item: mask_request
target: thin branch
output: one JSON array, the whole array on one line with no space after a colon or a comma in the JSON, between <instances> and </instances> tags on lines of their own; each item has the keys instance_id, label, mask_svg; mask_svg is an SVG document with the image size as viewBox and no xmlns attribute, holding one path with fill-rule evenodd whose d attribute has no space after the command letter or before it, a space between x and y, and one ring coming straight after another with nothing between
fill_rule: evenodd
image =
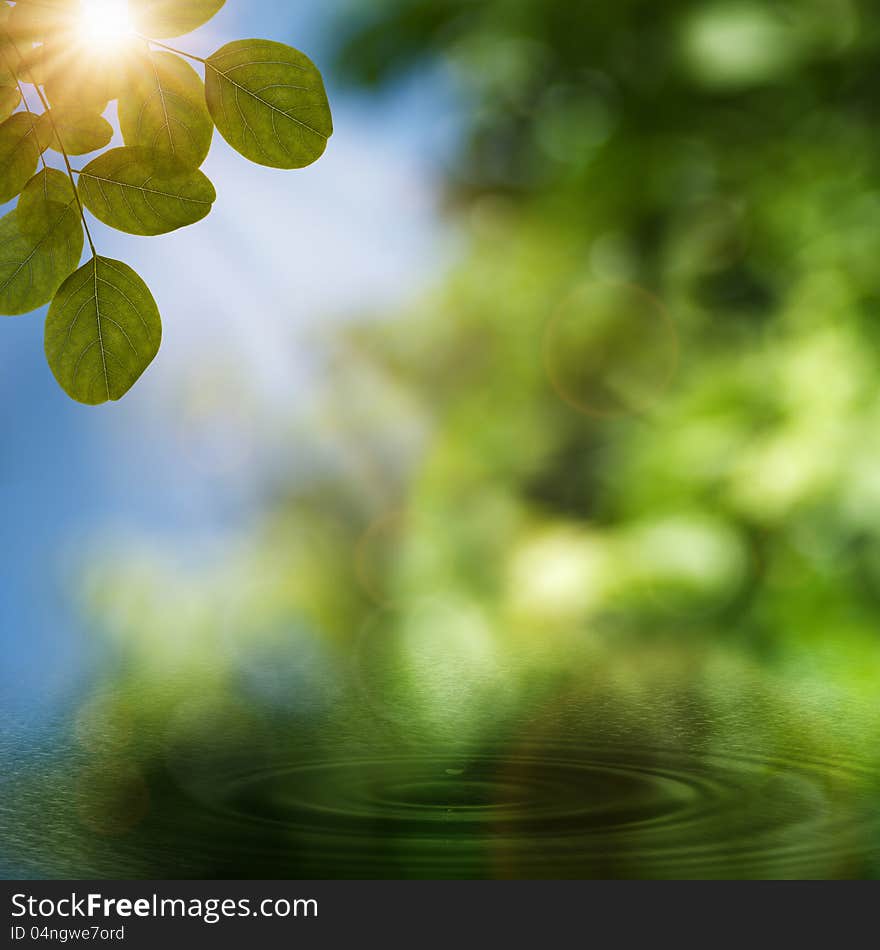
<instances>
[{"instance_id":1,"label":"thin branch","mask_svg":"<svg viewBox=\"0 0 880 950\"><path fill-rule=\"evenodd\" d=\"M95 245L93 241L80 197L69 158L58 128L52 115L51 107L45 96L41 87L36 81L31 68L27 65L27 71L33 86L42 104L63 158L79 212L93 257L97 256ZM13 38L7 35L15 52L21 59L21 54Z\"/></svg>"},{"instance_id":2,"label":"thin branch","mask_svg":"<svg viewBox=\"0 0 880 950\"><path fill-rule=\"evenodd\" d=\"M138 38L167 51L201 63L207 66L207 61L203 58L193 54L175 48L141 34L135 34Z\"/></svg>"}]
</instances>

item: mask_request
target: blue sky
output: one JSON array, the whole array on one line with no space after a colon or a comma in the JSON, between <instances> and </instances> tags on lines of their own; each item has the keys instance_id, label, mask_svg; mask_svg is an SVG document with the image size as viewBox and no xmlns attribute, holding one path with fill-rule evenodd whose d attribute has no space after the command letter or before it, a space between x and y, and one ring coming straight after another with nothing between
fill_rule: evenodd
<instances>
[{"instance_id":1,"label":"blue sky","mask_svg":"<svg viewBox=\"0 0 880 950\"><path fill-rule=\"evenodd\" d=\"M0 485L3 513L0 523L0 715L28 730L53 714L86 682L96 660L96 643L77 617L69 593L84 551L106 534L115 532L191 540L220 534L247 517L249 467L286 452L276 422L308 398L315 372L308 346L317 331L339 321L392 310L429 281L450 254L452 243L440 224L437 209L439 169L456 136L455 113L440 77L425 76L375 101L338 89L327 66L326 16L333 6L320 0L291 4L267 0L231 0L213 22L178 45L204 55L231 39L266 35L307 51L324 70L334 107L336 131L324 160L309 169L292 173L259 168L235 154L218 135L205 168L220 196L210 218L195 227L154 239L133 238L93 224L93 234L100 253L129 262L149 284L164 316L164 341L160 356L130 396L120 403L94 410L71 403L58 388L45 363L42 340L44 311L18 318L0 318ZM181 405L203 404L196 431L180 425ZM241 398L246 391L249 410L241 414Z\"/></svg>"}]
</instances>

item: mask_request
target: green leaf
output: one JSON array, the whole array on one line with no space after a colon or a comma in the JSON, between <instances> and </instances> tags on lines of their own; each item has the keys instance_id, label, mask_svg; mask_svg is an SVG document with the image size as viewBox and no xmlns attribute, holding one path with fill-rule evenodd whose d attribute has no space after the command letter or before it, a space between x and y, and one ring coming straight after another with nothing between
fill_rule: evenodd
<instances>
[{"instance_id":1,"label":"green leaf","mask_svg":"<svg viewBox=\"0 0 880 950\"><path fill-rule=\"evenodd\" d=\"M161 152L142 148L124 147L108 151L90 162L80 173L79 188L84 205L103 222L119 230L138 235L156 235L170 232L198 221L207 216L216 197L215 188L200 170L190 169Z\"/></svg>"},{"instance_id":2,"label":"green leaf","mask_svg":"<svg viewBox=\"0 0 880 950\"><path fill-rule=\"evenodd\" d=\"M55 134L49 147L60 152L62 143L68 155L84 155L101 149L109 144L113 136L113 128L109 122L100 115L92 111L72 107L68 108L52 108L49 113Z\"/></svg>"},{"instance_id":3,"label":"green leaf","mask_svg":"<svg viewBox=\"0 0 880 950\"><path fill-rule=\"evenodd\" d=\"M242 40L227 45L208 58L206 65L207 102L214 121L227 142L246 157L259 164L281 168L300 168L311 164L323 154L333 130L331 111L320 72L304 54L283 44L264 40Z\"/></svg>"},{"instance_id":4,"label":"green leaf","mask_svg":"<svg viewBox=\"0 0 880 950\"><path fill-rule=\"evenodd\" d=\"M38 232L42 216L43 206L47 203L56 203L72 209L75 213L77 223L81 227L74 189L67 174L52 168L44 168L32 178L22 192L17 205L17 213L20 226L24 234L34 234Z\"/></svg>"},{"instance_id":5,"label":"green leaf","mask_svg":"<svg viewBox=\"0 0 880 950\"><path fill-rule=\"evenodd\" d=\"M9 34L9 25L13 8L7 2L0 2L0 84L14 87L18 74L18 66L20 58Z\"/></svg>"},{"instance_id":6,"label":"green leaf","mask_svg":"<svg viewBox=\"0 0 880 950\"><path fill-rule=\"evenodd\" d=\"M88 111L98 114L103 113L111 100L117 97L123 84L123 64L115 57L102 57L93 50L86 48L77 48L76 56L70 54L71 44L77 41L67 39L46 45L40 70L43 74L44 94L52 106ZM26 77L30 83L34 80Z\"/></svg>"},{"instance_id":7,"label":"green leaf","mask_svg":"<svg viewBox=\"0 0 880 950\"><path fill-rule=\"evenodd\" d=\"M139 31L151 37L159 39L181 36L194 30L206 23L224 6L225 0L161 0L130 0L130 8L137 24Z\"/></svg>"},{"instance_id":8,"label":"green leaf","mask_svg":"<svg viewBox=\"0 0 880 950\"><path fill-rule=\"evenodd\" d=\"M6 39L5 35L0 34L0 84L7 86L14 86L18 77L18 67L20 59L15 50ZM4 28L0 24L0 32Z\"/></svg>"},{"instance_id":9,"label":"green leaf","mask_svg":"<svg viewBox=\"0 0 880 950\"><path fill-rule=\"evenodd\" d=\"M7 29L13 7L0 0L0 122L12 115L21 100L21 95L17 83L20 58L7 33Z\"/></svg>"},{"instance_id":10,"label":"green leaf","mask_svg":"<svg viewBox=\"0 0 880 950\"><path fill-rule=\"evenodd\" d=\"M28 82L36 81L43 85L45 96L52 105L102 114L111 100L117 98L127 82L128 62L146 48L145 42L134 36L119 38L111 54L97 46L83 42L75 22L54 34L50 40L26 54L20 72Z\"/></svg>"},{"instance_id":11,"label":"green leaf","mask_svg":"<svg viewBox=\"0 0 880 950\"><path fill-rule=\"evenodd\" d=\"M18 106L21 100L20 93L16 85L0 85L0 121L3 121L10 117Z\"/></svg>"},{"instance_id":12,"label":"green leaf","mask_svg":"<svg viewBox=\"0 0 880 950\"><path fill-rule=\"evenodd\" d=\"M17 58L16 75L25 82L35 85L44 85L49 74L49 64L45 46L41 45L22 50ZM9 58L8 61L15 63L15 58Z\"/></svg>"},{"instance_id":13,"label":"green leaf","mask_svg":"<svg viewBox=\"0 0 880 950\"><path fill-rule=\"evenodd\" d=\"M126 145L153 148L167 153L189 167L198 168L206 159L212 143L214 125L206 105L204 84L194 69L176 55L165 53L153 53L138 57L130 66L128 87L120 94L119 109L120 126Z\"/></svg>"},{"instance_id":14,"label":"green leaf","mask_svg":"<svg viewBox=\"0 0 880 950\"><path fill-rule=\"evenodd\" d=\"M126 264L97 255L67 279L58 291L48 313L45 332L45 349L50 368L64 391L75 400L91 406L121 399L142 375L158 353L162 335L161 318L154 299L144 281Z\"/></svg>"},{"instance_id":15,"label":"green leaf","mask_svg":"<svg viewBox=\"0 0 880 950\"><path fill-rule=\"evenodd\" d=\"M78 265L84 244L83 229L69 180L65 194L54 177L66 178L56 171L40 172L27 186L16 210L0 220L0 314L15 315L27 313L49 302L61 284Z\"/></svg>"},{"instance_id":16,"label":"green leaf","mask_svg":"<svg viewBox=\"0 0 880 950\"><path fill-rule=\"evenodd\" d=\"M0 4L0 83L6 86L15 85L16 73L15 68L18 58L9 35L9 19L14 8L3 0Z\"/></svg>"},{"instance_id":17,"label":"green leaf","mask_svg":"<svg viewBox=\"0 0 880 950\"><path fill-rule=\"evenodd\" d=\"M10 13L6 27L15 44L43 42L59 31L68 28L76 17L78 0L25 0L17 3Z\"/></svg>"},{"instance_id":18,"label":"green leaf","mask_svg":"<svg viewBox=\"0 0 880 950\"><path fill-rule=\"evenodd\" d=\"M51 130L42 116L35 116L25 111L12 116L0 125L0 204L7 202L19 194L35 171L41 155L48 145L51 138Z\"/></svg>"}]
</instances>

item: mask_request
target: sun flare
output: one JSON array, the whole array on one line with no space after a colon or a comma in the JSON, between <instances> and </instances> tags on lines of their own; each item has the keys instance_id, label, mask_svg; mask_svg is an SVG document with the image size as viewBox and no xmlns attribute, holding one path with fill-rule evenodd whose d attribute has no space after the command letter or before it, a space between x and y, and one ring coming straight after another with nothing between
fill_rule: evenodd
<instances>
[{"instance_id":1,"label":"sun flare","mask_svg":"<svg viewBox=\"0 0 880 950\"><path fill-rule=\"evenodd\" d=\"M134 24L129 12L127 0L81 0L81 9L78 27L79 36L83 44L97 51L107 52L112 50L134 32Z\"/></svg>"}]
</instances>

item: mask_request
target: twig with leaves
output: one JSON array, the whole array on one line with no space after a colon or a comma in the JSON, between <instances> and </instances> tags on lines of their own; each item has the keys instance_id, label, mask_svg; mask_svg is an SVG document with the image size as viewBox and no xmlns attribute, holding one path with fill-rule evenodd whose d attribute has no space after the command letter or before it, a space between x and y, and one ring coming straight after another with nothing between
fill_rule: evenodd
<instances>
[{"instance_id":1,"label":"twig with leaves","mask_svg":"<svg viewBox=\"0 0 880 950\"><path fill-rule=\"evenodd\" d=\"M45 345L48 362L61 387L74 399L92 406L124 397L157 355L163 331L159 311L147 285L127 264L99 255L89 230L86 211L113 228L135 235L162 235L205 219L216 198L215 188L200 168L210 152L215 126L231 146L254 163L282 169L304 168L322 157L334 127L322 76L307 55L273 40L251 39L232 42L205 59L164 43L202 26L224 6L225 0L129 0L115 46L98 48L84 39L83 22L96 11L91 0L0 0L0 204L18 198L16 208L0 220L0 314L13 316L31 312L51 302L46 322ZM104 115L111 100L118 100L118 117L124 145L104 151L77 170L70 158L107 149L115 131ZM24 92L32 86L44 111L32 112ZM61 155L63 170L49 166L44 156L49 149ZM80 267L86 237L91 258ZM186 60L202 66L204 78Z\"/></svg>"}]
</instances>

